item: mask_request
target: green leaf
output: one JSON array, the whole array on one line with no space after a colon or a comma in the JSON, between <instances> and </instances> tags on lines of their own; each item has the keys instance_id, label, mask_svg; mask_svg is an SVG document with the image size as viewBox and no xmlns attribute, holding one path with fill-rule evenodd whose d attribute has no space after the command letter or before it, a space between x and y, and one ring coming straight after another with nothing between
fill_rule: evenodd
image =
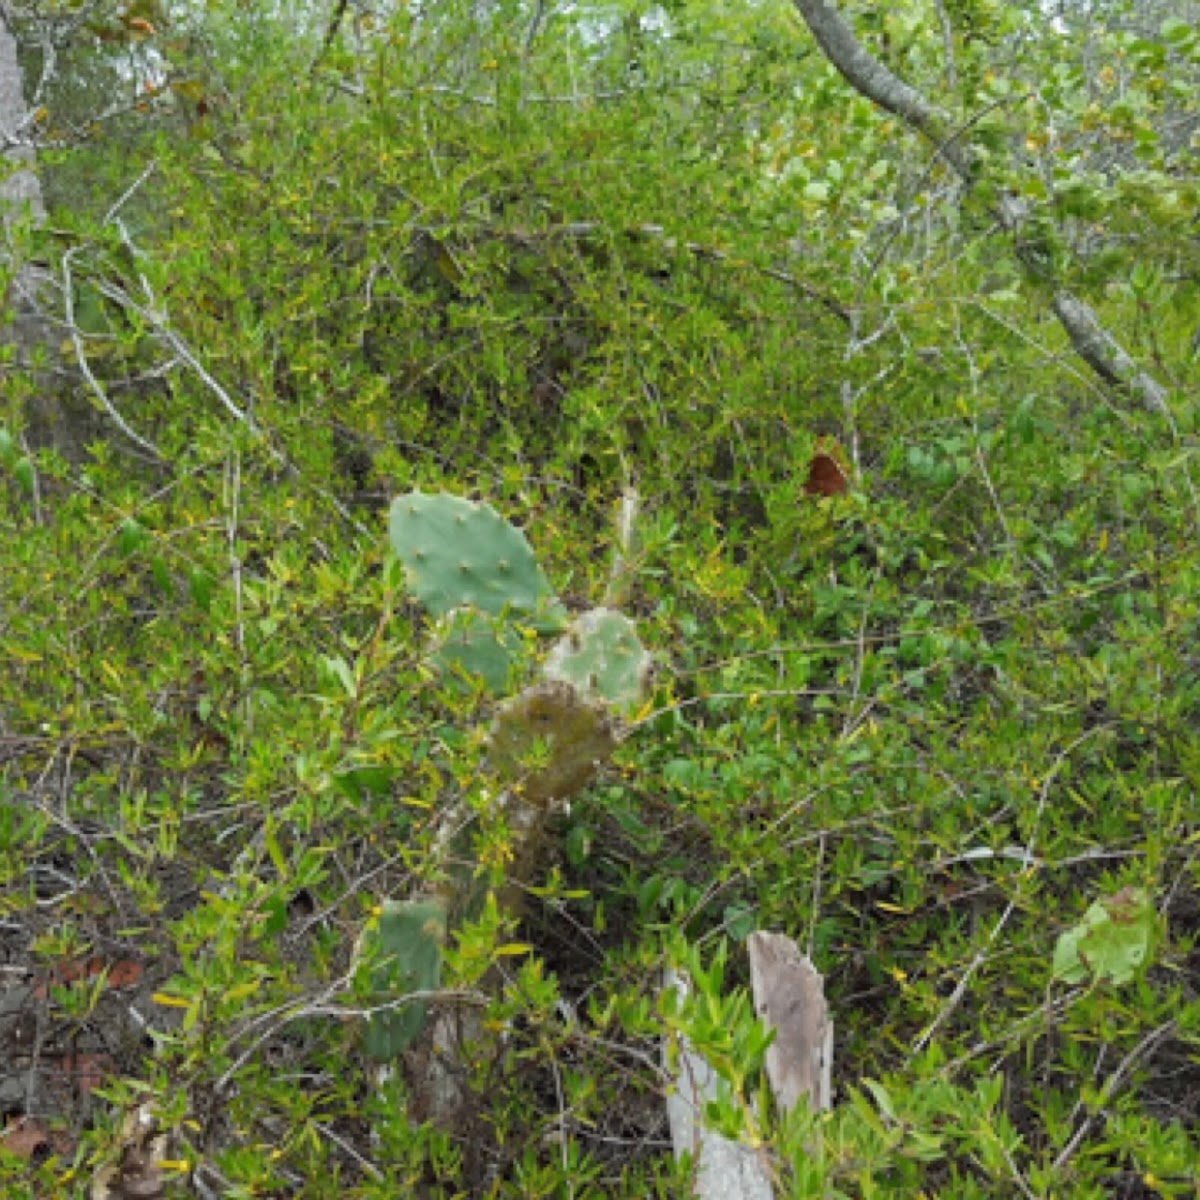
<instances>
[{"instance_id":1,"label":"green leaf","mask_svg":"<svg viewBox=\"0 0 1200 1200\"><path fill-rule=\"evenodd\" d=\"M339 682L348 696L352 698L357 695L358 688L352 669L342 656L322 656L321 661L327 672Z\"/></svg>"},{"instance_id":2,"label":"green leaf","mask_svg":"<svg viewBox=\"0 0 1200 1200\"><path fill-rule=\"evenodd\" d=\"M1132 980L1149 962L1158 937L1159 921L1150 897L1143 889L1126 888L1115 895L1092 904L1078 925L1059 937L1054 954L1053 978L1075 985L1090 980L1107 981L1120 985Z\"/></svg>"},{"instance_id":3,"label":"green leaf","mask_svg":"<svg viewBox=\"0 0 1200 1200\"><path fill-rule=\"evenodd\" d=\"M896 1121L897 1117L891 1096L887 1089L880 1083L869 1078L863 1080L863 1084L874 1098L880 1112L891 1121Z\"/></svg>"},{"instance_id":4,"label":"green leaf","mask_svg":"<svg viewBox=\"0 0 1200 1200\"><path fill-rule=\"evenodd\" d=\"M135 518L129 517L122 521L118 528L117 539L117 546L122 555L128 556L144 544L147 538L147 533L145 529Z\"/></svg>"},{"instance_id":5,"label":"green leaf","mask_svg":"<svg viewBox=\"0 0 1200 1200\"><path fill-rule=\"evenodd\" d=\"M160 556L155 556L151 562L151 575L157 587L164 593L169 595L173 591L171 578L164 561Z\"/></svg>"},{"instance_id":6,"label":"green leaf","mask_svg":"<svg viewBox=\"0 0 1200 1200\"><path fill-rule=\"evenodd\" d=\"M723 915L723 922L726 933L735 941L739 943L744 942L749 935L754 929L757 921L756 910L742 905L730 905L725 908Z\"/></svg>"},{"instance_id":7,"label":"green leaf","mask_svg":"<svg viewBox=\"0 0 1200 1200\"><path fill-rule=\"evenodd\" d=\"M19 459L12 467L12 473L15 480L27 495L33 495L36 488L36 473L31 459L26 456Z\"/></svg>"},{"instance_id":8,"label":"green leaf","mask_svg":"<svg viewBox=\"0 0 1200 1200\"><path fill-rule=\"evenodd\" d=\"M1159 29L1164 40L1178 49L1187 47L1197 39L1197 31L1191 22L1172 18L1164 21Z\"/></svg>"},{"instance_id":9,"label":"green leaf","mask_svg":"<svg viewBox=\"0 0 1200 1200\"><path fill-rule=\"evenodd\" d=\"M188 574L188 580L189 594L193 602L204 612L208 612L211 605L211 599L214 585L212 577L206 571L199 569L191 569Z\"/></svg>"},{"instance_id":10,"label":"green leaf","mask_svg":"<svg viewBox=\"0 0 1200 1200\"><path fill-rule=\"evenodd\" d=\"M336 773L333 777L333 786L349 799L356 801L386 794L396 776L396 769L386 766L359 766Z\"/></svg>"}]
</instances>

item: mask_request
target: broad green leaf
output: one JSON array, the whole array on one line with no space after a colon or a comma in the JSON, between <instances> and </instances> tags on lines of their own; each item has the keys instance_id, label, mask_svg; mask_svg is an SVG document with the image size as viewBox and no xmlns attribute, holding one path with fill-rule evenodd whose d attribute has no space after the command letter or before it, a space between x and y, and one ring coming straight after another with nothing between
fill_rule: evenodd
<instances>
[{"instance_id":1,"label":"broad green leaf","mask_svg":"<svg viewBox=\"0 0 1200 1200\"><path fill-rule=\"evenodd\" d=\"M1078 925L1059 937L1054 954L1053 973L1055 979L1075 984L1092 980L1124 984L1136 976L1149 962L1158 936L1159 920L1150 898L1144 890L1131 887L1091 905Z\"/></svg>"}]
</instances>

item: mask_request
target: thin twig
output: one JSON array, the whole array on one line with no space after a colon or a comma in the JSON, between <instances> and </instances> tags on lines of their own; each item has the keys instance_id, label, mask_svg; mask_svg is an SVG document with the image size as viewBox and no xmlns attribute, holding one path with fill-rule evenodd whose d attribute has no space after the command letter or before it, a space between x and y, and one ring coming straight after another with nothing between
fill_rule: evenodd
<instances>
[{"instance_id":1,"label":"thin twig","mask_svg":"<svg viewBox=\"0 0 1200 1200\"><path fill-rule=\"evenodd\" d=\"M75 321L73 301L73 282L70 262L79 248L71 248L63 257L61 265L63 280L63 300L65 321L80 371L92 392L108 416L127 438L157 461L162 461L163 456L157 447L132 429L117 410L92 371L84 346L81 333Z\"/></svg>"},{"instance_id":2,"label":"thin twig","mask_svg":"<svg viewBox=\"0 0 1200 1200\"><path fill-rule=\"evenodd\" d=\"M250 686L250 665L247 657L243 601L243 567L238 553L239 517L241 489L241 465L239 452L234 448L226 462L223 484L226 517L225 528L235 609L234 641L239 661L239 684L242 695L242 717L247 736L253 733L254 711Z\"/></svg>"},{"instance_id":3,"label":"thin twig","mask_svg":"<svg viewBox=\"0 0 1200 1200\"><path fill-rule=\"evenodd\" d=\"M338 32L347 10L349 0L338 0L332 13L321 45L310 67L310 74L315 73L336 38Z\"/></svg>"},{"instance_id":4,"label":"thin twig","mask_svg":"<svg viewBox=\"0 0 1200 1200\"><path fill-rule=\"evenodd\" d=\"M1128 1052L1102 1086L1095 1102L1093 1111L1085 1118L1052 1164L1051 1171L1058 1172L1067 1166L1100 1113L1136 1062L1164 1038L1176 1029L1176 1021L1172 1019L1165 1022L1149 1032Z\"/></svg>"},{"instance_id":5,"label":"thin twig","mask_svg":"<svg viewBox=\"0 0 1200 1200\"><path fill-rule=\"evenodd\" d=\"M934 0L934 4L941 30L945 63L946 79L947 87L953 90L957 87L957 74L954 51L953 29L943 0Z\"/></svg>"},{"instance_id":6,"label":"thin twig","mask_svg":"<svg viewBox=\"0 0 1200 1200\"><path fill-rule=\"evenodd\" d=\"M1023 892L1021 880L1031 877L1036 868L1028 868L1020 876L1012 897L993 925L984 943L963 972L953 992L935 1018L918 1037L909 1056L910 1063L922 1051L939 1029L959 1006L976 971L989 958L993 946L1014 912ZM1028 840L1023 850L1024 861L1030 865L1038 862L1035 850L1041 819L1048 801L1051 785L1073 752L1084 742L1099 732L1099 728L1086 731L1073 740L1057 754L1043 781Z\"/></svg>"},{"instance_id":7,"label":"thin twig","mask_svg":"<svg viewBox=\"0 0 1200 1200\"><path fill-rule=\"evenodd\" d=\"M524 39L523 50L526 56L530 53L537 37L546 14L546 0L537 0L534 12Z\"/></svg>"}]
</instances>

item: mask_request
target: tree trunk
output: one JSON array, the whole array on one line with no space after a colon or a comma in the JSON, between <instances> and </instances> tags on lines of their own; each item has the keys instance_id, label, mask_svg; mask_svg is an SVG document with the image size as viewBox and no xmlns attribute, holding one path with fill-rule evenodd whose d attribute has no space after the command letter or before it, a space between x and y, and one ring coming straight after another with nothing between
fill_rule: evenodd
<instances>
[{"instance_id":1,"label":"tree trunk","mask_svg":"<svg viewBox=\"0 0 1200 1200\"><path fill-rule=\"evenodd\" d=\"M13 260L13 240L15 225L27 218L36 226L43 222L45 215L40 184L34 169L36 159L29 133L30 117L24 101L24 92L15 36L0 8L0 153L5 163L0 181L0 226L3 230L3 241L0 245L0 264L10 266ZM19 359L24 362L31 346L41 340L42 331L36 317L37 272L30 264L19 262L11 283L9 298L15 313L14 327L0 331L0 340L17 342ZM19 164L14 173L7 174L13 162Z\"/></svg>"},{"instance_id":2,"label":"tree trunk","mask_svg":"<svg viewBox=\"0 0 1200 1200\"><path fill-rule=\"evenodd\" d=\"M57 282L49 270L31 261L21 243L20 226L27 224L39 229L46 217L40 180L37 174L33 116L26 104L15 28L0 5L0 155L5 161L0 184L0 275L9 279L5 306L13 313L11 322L0 326L0 347L15 346L15 356L9 365L8 380L22 401L25 442L29 448L52 447L74 462L83 461L88 443L102 433L102 424L91 406L68 395L62 383L65 365L56 352L62 337L46 314L53 311ZM34 351L42 350L42 366L34 370ZM6 173L13 162L18 168L10 175Z\"/></svg>"},{"instance_id":3,"label":"tree trunk","mask_svg":"<svg viewBox=\"0 0 1200 1200\"><path fill-rule=\"evenodd\" d=\"M24 102L22 80L17 54L16 38L0 11L0 136L2 140L4 158L10 162L16 161L26 165L0 184L0 213L7 228L13 215L28 206L35 222L39 223L45 218L40 185L33 168L35 157L31 142L27 135L29 116Z\"/></svg>"}]
</instances>

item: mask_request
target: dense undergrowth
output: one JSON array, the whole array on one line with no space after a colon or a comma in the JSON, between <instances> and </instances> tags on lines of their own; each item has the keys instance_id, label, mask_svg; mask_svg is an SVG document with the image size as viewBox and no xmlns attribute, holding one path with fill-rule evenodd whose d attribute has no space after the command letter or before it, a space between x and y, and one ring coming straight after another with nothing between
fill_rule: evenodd
<instances>
[{"instance_id":1,"label":"dense undergrowth","mask_svg":"<svg viewBox=\"0 0 1200 1200\"><path fill-rule=\"evenodd\" d=\"M0 1155L6 1196L77 1195L126 1142L122 1117L148 1098L171 1136L166 1193L242 1196L634 1196L687 1194L666 1135L659 1039L683 1032L727 1069L725 1119L761 1138L786 1196L1123 1196L1195 1194L1197 1151L1200 708L1196 448L1197 250L1173 212L1138 206L1120 172L1091 182L1088 217L1112 239L1089 257L1054 197L1065 271L1172 388L1169 413L1151 413L1088 374L1042 306L1038 281L1005 264L981 217L951 219L939 167L810 56L788 12L766 7L752 32L718 9L630 65L575 31L521 57L503 20L470 43L400 20L362 62L335 46L316 69L270 25L194 35L156 121L46 164L59 203L28 252L70 245L75 310L103 393L143 445L108 424L82 455L18 444L0 487L0 761L0 953L34 1016L30 1044L11 1041L5 1115L46 1121L37 1156ZM437 814L462 799L480 810L479 858L498 886L512 846L487 802L486 699L429 669L426 623L386 545L387 503L413 487L486 498L523 530L569 605L600 602L619 496L632 486L644 502L632 611L659 664L655 690L605 778L569 809L520 922L491 910L460 932L442 984L489 994L472 1120L452 1136L416 1119L398 1079L382 1080L362 1057L352 947L375 905L430 878ZM837 1027L834 1113L775 1121L753 1062L737 1061L749 1014L723 1022L746 979L738 944L753 927L789 932L823 970ZM1094 901L1146 888L1161 922L1154 960L1125 984L1053 980L1054 945ZM721 992L673 1014L659 1000L663 963L730 951ZM845 495L817 498L802 489L816 447L836 447L852 483ZM19 442L34 376L4 378L4 423ZM1154 163L1195 201L1195 148ZM562 53L572 46L599 100L569 95Z\"/></svg>"}]
</instances>

